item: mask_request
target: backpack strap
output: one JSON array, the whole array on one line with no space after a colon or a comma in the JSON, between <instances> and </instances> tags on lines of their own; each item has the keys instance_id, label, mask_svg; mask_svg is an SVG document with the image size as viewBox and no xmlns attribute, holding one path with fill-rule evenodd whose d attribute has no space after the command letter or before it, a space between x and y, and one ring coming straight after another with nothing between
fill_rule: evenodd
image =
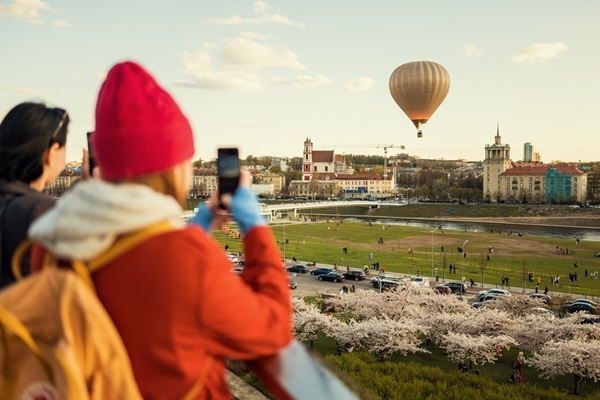
<instances>
[{"instance_id":1,"label":"backpack strap","mask_svg":"<svg viewBox=\"0 0 600 400\"><path fill-rule=\"evenodd\" d=\"M0 325L2 336L3 347L8 348L8 343L6 339L6 328L13 332L17 337L23 341L32 352L38 360L51 382L54 382L54 377L50 366L42 354L40 349L28 330L22 322L3 306L0 305ZM9 365L9 371L10 369L10 363Z\"/></svg>"},{"instance_id":2,"label":"backpack strap","mask_svg":"<svg viewBox=\"0 0 600 400\"><path fill-rule=\"evenodd\" d=\"M18 245L13 254L11 262L11 266L13 275L17 281L21 280L23 277L21 269L21 262L26 252L32 247L33 243L30 239L26 239Z\"/></svg>"},{"instance_id":3,"label":"backpack strap","mask_svg":"<svg viewBox=\"0 0 600 400\"><path fill-rule=\"evenodd\" d=\"M139 244L151 237L177 229L171 223L166 221L161 221L119 238L115 242L109 249L90 261L86 262L79 260L71 260L70 263L73 269L84 281L91 289L95 289L90 275L104 266ZM20 269L21 261L27 251L32 247L33 243L32 239L27 239L20 244L14 252L11 265L13 274L17 280L21 280L23 277ZM43 265L46 267L55 267L57 263L56 257L49 252L46 252Z\"/></svg>"},{"instance_id":4,"label":"backpack strap","mask_svg":"<svg viewBox=\"0 0 600 400\"><path fill-rule=\"evenodd\" d=\"M91 276L92 273L100 269L104 266L138 245L150 238L176 229L169 221L161 221L124 236L120 237L109 249L93 259L86 262L79 260L71 260L71 265L76 274L81 277L90 288L95 291L94 285Z\"/></svg>"},{"instance_id":5,"label":"backpack strap","mask_svg":"<svg viewBox=\"0 0 600 400\"><path fill-rule=\"evenodd\" d=\"M85 263L88 270L91 274L104 266L147 239L154 236L177 229L170 222L165 220L153 224L127 235L121 237L113 244L111 248L95 258Z\"/></svg>"}]
</instances>

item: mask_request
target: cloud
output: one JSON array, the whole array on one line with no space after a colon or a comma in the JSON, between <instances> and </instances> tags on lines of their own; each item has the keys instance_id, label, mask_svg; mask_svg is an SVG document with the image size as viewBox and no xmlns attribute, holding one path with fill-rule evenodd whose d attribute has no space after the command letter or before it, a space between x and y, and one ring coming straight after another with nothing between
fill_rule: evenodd
<instances>
[{"instance_id":1,"label":"cloud","mask_svg":"<svg viewBox=\"0 0 600 400\"><path fill-rule=\"evenodd\" d=\"M293 80L285 81L280 82L281 85L285 87L297 89L320 86L325 85L331 83L330 79L324 75L318 74L319 75L312 76L304 75L295 77Z\"/></svg>"},{"instance_id":2,"label":"cloud","mask_svg":"<svg viewBox=\"0 0 600 400\"><path fill-rule=\"evenodd\" d=\"M271 24L273 23L295 27L304 28L304 23L293 21L286 17L278 13L272 14L268 13L269 7L264 1L256 1L253 5L253 13L257 15L256 17L252 17L246 18L238 16L233 16L225 18L215 18L208 21L216 25L242 25L246 24L255 25Z\"/></svg>"},{"instance_id":3,"label":"cloud","mask_svg":"<svg viewBox=\"0 0 600 400\"><path fill-rule=\"evenodd\" d=\"M352 92L360 92L369 90L376 85L376 81L369 77L361 77L353 79L346 82L345 88Z\"/></svg>"},{"instance_id":4,"label":"cloud","mask_svg":"<svg viewBox=\"0 0 600 400\"><path fill-rule=\"evenodd\" d=\"M53 21L51 24L52 27L62 28L63 27L69 27L70 25L67 21L63 20L55 20L57 21Z\"/></svg>"},{"instance_id":5,"label":"cloud","mask_svg":"<svg viewBox=\"0 0 600 400\"><path fill-rule=\"evenodd\" d=\"M14 0L11 4L5 5L0 4L0 16L11 18L18 20L24 20L27 22L40 25L45 24L45 20L41 17L40 12L53 12L55 11L48 3L43 0ZM56 21L51 25L59 27L68 26L68 22L62 21Z\"/></svg>"},{"instance_id":6,"label":"cloud","mask_svg":"<svg viewBox=\"0 0 600 400\"><path fill-rule=\"evenodd\" d=\"M190 77L192 81L186 81L178 80L172 83L177 86L212 90L234 91L245 92L257 92L263 90L264 79L259 74L230 68L224 68L217 71L212 64L212 58L208 52L205 50L195 54L187 52L183 53L181 57L186 72Z\"/></svg>"},{"instance_id":7,"label":"cloud","mask_svg":"<svg viewBox=\"0 0 600 400\"><path fill-rule=\"evenodd\" d=\"M533 63L544 63L550 59L558 57L562 53L570 49L566 44L559 42L555 43L537 43L525 48L519 49L516 54L512 58L513 62L518 63L526 62Z\"/></svg>"},{"instance_id":8,"label":"cloud","mask_svg":"<svg viewBox=\"0 0 600 400\"><path fill-rule=\"evenodd\" d=\"M174 84L180 86L214 90L243 91L259 91L264 89L264 85L272 83L286 84L292 87L304 87L309 85L308 81L297 78L289 79L274 74L273 70L301 70L306 68L300 61L297 54L285 46L273 44L269 36L251 32L243 32L238 37L226 38L217 43L205 43L200 51L195 53L185 52L180 56L186 74L190 77L192 81L177 80ZM322 80L313 76L313 83Z\"/></svg>"},{"instance_id":9,"label":"cloud","mask_svg":"<svg viewBox=\"0 0 600 400\"><path fill-rule=\"evenodd\" d=\"M463 47L463 53L468 56L480 56L484 53L485 49L482 47L472 43L468 44Z\"/></svg>"},{"instance_id":10,"label":"cloud","mask_svg":"<svg viewBox=\"0 0 600 400\"><path fill-rule=\"evenodd\" d=\"M273 45L264 41L270 39L266 36L249 33L243 33L235 38L230 38L224 39L222 47L220 51L220 58L224 65L242 68L247 68L257 70L275 66L290 69L304 69L305 67L299 62L297 54L290 50L282 46Z\"/></svg>"},{"instance_id":11,"label":"cloud","mask_svg":"<svg viewBox=\"0 0 600 400\"><path fill-rule=\"evenodd\" d=\"M44 97L45 93L33 88L29 87L21 87L13 85L4 85L0 87L3 89L2 90L21 93L34 96L37 97Z\"/></svg>"}]
</instances>

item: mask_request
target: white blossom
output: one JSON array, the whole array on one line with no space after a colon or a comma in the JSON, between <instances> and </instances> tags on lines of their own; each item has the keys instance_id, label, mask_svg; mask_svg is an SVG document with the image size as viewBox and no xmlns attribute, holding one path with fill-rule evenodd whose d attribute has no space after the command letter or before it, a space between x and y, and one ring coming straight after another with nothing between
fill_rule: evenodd
<instances>
[{"instance_id":1,"label":"white blossom","mask_svg":"<svg viewBox=\"0 0 600 400\"><path fill-rule=\"evenodd\" d=\"M445 349L450 359L457 362L469 361L476 364L494 363L497 359L497 351L498 347L509 348L517 343L509 336L505 335L501 335L493 337L486 335L474 335L450 332L440 341L439 346Z\"/></svg>"},{"instance_id":2,"label":"white blossom","mask_svg":"<svg viewBox=\"0 0 600 400\"><path fill-rule=\"evenodd\" d=\"M539 352L533 354L531 358L524 360L527 364L541 371L540 376L547 378L552 378L563 375L570 374L592 379L596 382L600 377L600 341L596 340L589 341L577 340L550 340L543 346Z\"/></svg>"}]
</instances>

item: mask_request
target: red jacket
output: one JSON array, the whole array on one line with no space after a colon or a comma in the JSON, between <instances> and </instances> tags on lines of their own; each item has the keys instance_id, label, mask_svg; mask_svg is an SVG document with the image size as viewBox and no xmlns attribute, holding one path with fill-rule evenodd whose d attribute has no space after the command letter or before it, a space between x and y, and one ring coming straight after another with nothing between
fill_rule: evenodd
<instances>
[{"instance_id":1,"label":"red jacket","mask_svg":"<svg viewBox=\"0 0 600 400\"><path fill-rule=\"evenodd\" d=\"M240 278L232 272L232 265L223 252L222 247L196 226L189 226L184 229L169 232L150 239L99 270L92 275L98 295L114 322L123 340L131 360L135 376L144 399L178 399L184 396L199 379L208 360L212 359L202 393L198 398L207 399L231 398L224 379L224 362L225 358L250 359L273 354L290 342L292 311L287 274L281 265L279 251L268 227L255 227L244 236L245 268Z\"/></svg>"}]
</instances>

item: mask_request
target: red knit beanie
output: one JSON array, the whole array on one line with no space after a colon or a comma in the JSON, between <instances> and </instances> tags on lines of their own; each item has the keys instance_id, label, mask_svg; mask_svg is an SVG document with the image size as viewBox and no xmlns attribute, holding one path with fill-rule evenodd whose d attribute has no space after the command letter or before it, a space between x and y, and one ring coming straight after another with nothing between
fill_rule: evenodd
<instances>
[{"instance_id":1,"label":"red knit beanie","mask_svg":"<svg viewBox=\"0 0 600 400\"><path fill-rule=\"evenodd\" d=\"M96 108L96 125L93 140L94 148L103 180L114 181L164 171L192 157L194 153L193 135L189 122L171 96L157 84L153 77L140 66L132 62L125 62L116 65L111 69L99 92Z\"/></svg>"}]
</instances>

